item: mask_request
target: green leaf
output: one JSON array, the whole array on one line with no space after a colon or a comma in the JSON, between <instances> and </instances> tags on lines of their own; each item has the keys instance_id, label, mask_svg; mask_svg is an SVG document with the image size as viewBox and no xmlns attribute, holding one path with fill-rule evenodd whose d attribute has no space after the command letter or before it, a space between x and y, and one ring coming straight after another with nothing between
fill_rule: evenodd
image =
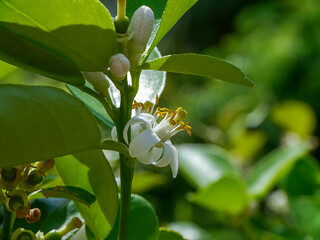
<instances>
[{"instance_id":1,"label":"green leaf","mask_svg":"<svg viewBox=\"0 0 320 240\"><path fill-rule=\"evenodd\" d=\"M300 198L295 198L291 200L290 199L290 204L292 211L293 216L294 216L297 223L297 224L305 234L314 236L315 237L320 237L320 207L319 200L318 198L310 197L298 197Z\"/></svg>"},{"instance_id":2,"label":"green leaf","mask_svg":"<svg viewBox=\"0 0 320 240\"><path fill-rule=\"evenodd\" d=\"M197 1L198 0L168 0L160 21L155 21L155 28L151 36L151 38L149 42L150 45L148 50L146 56L156 47L161 40L177 22Z\"/></svg>"},{"instance_id":3,"label":"green leaf","mask_svg":"<svg viewBox=\"0 0 320 240\"><path fill-rule=\"evenodd\" d=\"M215 182L214 182L205 188L199 189L196 193L189 196L189 200L197 204L210 210L224 212L236 215L242 213L245 208L247 203L247 199L246 188L243 182L238 177L232 176L224 176Z\"/></svg>"},{"instance_id":4,"label":"green leaf","mask_svg":"<svg viewBox=\"0 0 320 240\"><path fill-rule=\"evenodd\" d=\"M150 61L149 61L137 68L147 70L165 71L169 72L195 75L212 78L232 83L246 86L253 87L254 85L244 74L240 69L229 63L220 59L205 55L193 54L179 54L175 55L170 55Z\"/></svg>"},{"instance_id":5,"label":"green leaf","mask_svg":"<svg viewBox=\"0 0 320 240\"><path fill-rule=\"evenodd\" d=\"M59 158L56 160L56 169L66 185L78 187L82 188L96 196L96 202L91 205L90 208L79 203L75 202L76 207L81 214L86 223L97 239L105 239L111 230L117 215L118 205L117 187L112 170L107 160L101 150L94 150L90 151L84 152Z\"/></svg>"},{"instance_id":6,"label":"green leaf","mask_svg":"<svg viewBox=\"0 0 320 240\"><path fill-rule=\"evenodd\" d=\"M50 2L39 0L28 1L12 0L4 0L0 2L0 58L5 61L31 71L65 82L72 84L84 84L84 80L79 70L84 71L102 71L107 70L109 57L113 54L116 41L113 22L109 12L99 1L93 0L80 0L70 1L58 0Z\"/></svg>"},{"instance_id":7,"label":"green leaf","mask_svg":"<svg viewBox=\"0 0 320 240\"><path fill-rule=\"evenodd\" d=\"M79 202L88 206L88 207L93 203L94 203L96 199L94 195L83 189L78 187L66 186L57 186L55 187L42 189L32 193L28 196L28 199L51 198L62 198L71 200Z\"/></svg>"},{"instance_id":8,"label":"green leaf","mask_svg":"<svg viewBox=\"0 0 320 240\"><path fill-rule=\"evenodd\" d=\"M305 156L301 160L297 161L293 168L287 176L283 182L283 187L285 191L290 197L297 196L313 196L318 188L320 176L320 169L316 159L311 156Z\"/></svg>"},{"instance_id":9,"label":"green leaf","mask_svg":"<svg viewBox=\"0 0 320 240\"><path fill-rule=\"evenodd\" d=\"M293 166L296 161L307 153L312 149L312 145L308 142L301 142L292 146L283 146L276 149L267 155L256 164L253 169L248 179L248 193L251 198L261 198L268 194L268 193L278 182L285 175L291 170Z\"/></svg>"},{"instance_id":10,"label":"green leaf","mask_svg":"<svg viewBox=\"0 0 320 240\"><path fill-rule=\"evenodd\" d=\"M0 79L4 77L17 69L15 66L8 64L2 61L0 61Z\"/></svg>"},{"instance_id":11,"label":"green leaf","mask_svg":"<svg viewBox=\"0 0 320 240\"><path fill-rule=\"evenodd\" d=\"M303 137L311 135L314 131L316 127L317 123L316 113L311 106L304 102L298 101L288 100L278 104L272 109L271 116L271 120L278 125L288 131L294 132ZM296 121L292 121L293 118Z\"/></svg>"},{"instance_id":12,"label":"green leaf","mask_svg":"<svg viewBox=\"0 0 320 240\"><path fill-rule=\"evenodd\" d=\"M150 172L142 171L136 171L133 177L132 186L132 192L135 193L140 194L152 189L158 186L160 186L166 183L168 179L167 178L167 177L163 175ZM148 179L148 181L145 180Z\"/></svg>"},{"instance_id":13,"label":"green leaf","mask_svg":"<svg viewBox=\"0 0 320 240\"><path fill-rule=\"evenodd\" d=\"M114 123L113 122L107 113L105 109L101 103L93 97L83 92L77 88L70 85L67 85L67 87L73 95L85 103L86 105L91 111L98 120L105 126L109 128L113 128L114 127Z\"/></svg>"},{"instance_id":14,"label":"green leaf","mask_svg":"<svg viewBox=\"0 0 320 240\"><path fill-rule=\"evenodd\" d=\"M210 210L221 211L233 214L238 214L242 212L246 206L247 200L246 188L236 169L229 163L230 156L226 151L216 146L205 145L201 144L186 144L178 146L180 161L180 168L181 172L186 179L188 181L197 188L201 188L194 194L191 194L189 200L198 204Z\"/></svg>"},{"instance_id":15,"label":"green leaf","mask_svg":"<svg viewBox=\"0 0 320 240\"><path fill-rule=\"evenodd\" d=\"M132 194L131 197L130 213L129 226L128 240L158 240L159 226L158 220L154 210L150 203L140 196ZM112 231L106 240L118 240L119 220L119 215L118 215L116 223Z\"/></svg>"},{"instance_id":16,"label":"green leaf","mask_svg":"<svg viewBox=\"0 0 320 240\"><path fill-rule=\"evenodd\" d=\"M238 174L237 170L229 163L230 156L225 150L213 145L195 144L183 144L178 146L179 153L180 169L179 169L188 182L197 188L203 188L218 180L225 175L237 176Z\"/></svg>"},{"instance_id":17,"label":"green leaf","mask_svg":"<svg viewBox=\"0 0 320 240\"><path fill-rule=\"evenodd\" d=\"M158 240L183 240L185 239L181 236L182 235L172 230L164 228L160 228L160 230Z\"/></svg>"},{"instance_id":18,"label":"green leaf","mask_svg":"<svg viewBox=\"0 0 320 240\"><path fill-rule=\"evenodd\" d=\"M1 134L0 139L0 166L4 167L18 165L45 160L68 154L96 148L100 148L101 135L97 124L92 114L83 103L70 95L59 89L48 87L36 87L12 85L2 85L0 88L0 130Z\"/></svg>"}]
</instances>

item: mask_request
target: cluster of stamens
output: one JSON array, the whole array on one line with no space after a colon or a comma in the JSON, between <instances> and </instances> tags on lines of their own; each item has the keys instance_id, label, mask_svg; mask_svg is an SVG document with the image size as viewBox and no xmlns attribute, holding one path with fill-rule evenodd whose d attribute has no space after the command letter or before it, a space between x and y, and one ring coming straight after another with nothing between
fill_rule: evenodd
<instances>
[{"instance_id":1,"label":"cluster of stamens","mask_svg":"<svg viewBox=\"0 0 320 240\"><path fill-rule=\"evenodd\" d=\"M173 129L174 127L174 131L177 132L181 130L185 130L191 137L191 126L188 125L189 122L183 122L183 120L188 116L187 112L180 107L176 110L165 108L158 107L154 113L154 108L157 103L158 105L158 96L157 94L155 104L149 101L142 103L135 101L134 102L132 108L136 111L136 115L140 113L146 113L150 114L154 116L156 120L160 118L161 118L166 122L170 124Z\"/></svg>"}]
</instances>

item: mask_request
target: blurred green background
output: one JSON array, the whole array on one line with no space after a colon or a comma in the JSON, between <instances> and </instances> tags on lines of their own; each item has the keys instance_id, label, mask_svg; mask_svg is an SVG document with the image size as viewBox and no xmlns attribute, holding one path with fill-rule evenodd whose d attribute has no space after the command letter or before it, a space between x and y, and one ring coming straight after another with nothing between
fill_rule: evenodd
<instances>
[{"instance_id":1,"label":"blurred green background","mask_svg":"<svg viewBox=\"0 0 320 240\"><path fill-rule=\"evenodd\" d=\"M319 167L320 151L317 145L320 129L318 122L320 115L320 0L283 0L279 1L265 0L200 0L177 24L158 46L163 55L178 53L194 52L206 54L227 60L242 69L256 84L252 89L199 77L171 74L167 74L167 84L158 105L174 109L181 106L189 112L188 120L193 129L191 138L184 132L173 138L173 142L180 148L180 173L176 179L171 179L170 168L158 169L137 164L133 188L135 193L141 194L153 205L159 218L160 225L177 230L187 239L193 240L212 239L224 240L251 239L320 239L320 172ZM52 80L0 63L0 77L7 83L64 86ZM104 0L105 5L114 12L114 1ZM269 159L265 157L272 150L273 154ZM204 169L207 163L214 168ZM191 165L195 161L199 161L199 166ZM258 184L256 179L260 179L265 184ZM201 182L201 176L210 180Z\"/></svg>"}]
</instances>

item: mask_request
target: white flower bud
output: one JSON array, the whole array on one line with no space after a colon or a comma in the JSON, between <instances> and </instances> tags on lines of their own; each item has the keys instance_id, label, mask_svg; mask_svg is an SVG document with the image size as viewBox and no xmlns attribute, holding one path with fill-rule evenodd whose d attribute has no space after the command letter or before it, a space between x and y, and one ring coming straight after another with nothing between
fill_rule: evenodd
<instances>
[{"instance_id":1,"label":"white flower bud","mask_svg":"<svg viewBox=\"0 0 320 240\"><path fill-rule=\"evenodd\" d=\"M144 52L147 43L149 39L153 29L154 18L154 14L153 12L149 7L145 6L142 6L136 10L133 15L129 27L130 31L132 31L133 35L132 39L128 42L128 49L134 52L140 52L140 53Z\"/></svg>"},{"instance_id":2,"label":"white flower bud","mask_svg":"<svg viewBox=\"0 0 320 240\"><path fill-rule=\"evenodd\" d=\"M96 91L106 96L107 94L108 96L108 89L110 85L108 81L106 76L101 72L82 72L82 73L87 81L93 86Z\"/></svg>"},{"instance_id":3,"label":"white flower bud","mask_svg":"<svg viewBox=\"0 0 320 240\"><path fill-rule=\"evenodd\" d=\"M114 77L118 80L122 80L130 69L130 63L126 56L122 54L117 54L113 56L112 56L109 61L110 71Z\"/></svg>"}]
</instances>

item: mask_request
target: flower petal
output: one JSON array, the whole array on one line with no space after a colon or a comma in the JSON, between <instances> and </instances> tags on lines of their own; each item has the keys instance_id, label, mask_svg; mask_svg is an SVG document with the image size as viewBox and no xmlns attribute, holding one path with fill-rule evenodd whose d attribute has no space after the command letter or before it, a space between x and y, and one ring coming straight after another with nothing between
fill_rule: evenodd
<instances>
[{"instance_id":1,"label":"flower petal","mask_svg":"<svg viewBox=\"0 0 320 240\"><path fill-rule=\"evenodd\" d=\"M162 140L157 136L153 130L154 129L147 129L143 131L134 138L132 140L129 146L129 152L130 156L135 157L148 151L155 145Z\"/></svg>"},{"instance_id":2,"label":"flower petal","mask_svg":"<svg viewBox=\"0 0 320 240\"><path fill-rule=\"evenodd\" d=\"M153 165L160 167L163 167L168 165L169 163L174 177L174 179L177 175L178 171L179 160L178 162L178 152L177 150L171 142L172 141L168 141L163 144L164 148L164 152L163 156L158 162L154 162Z\"/></svg>"},{"instance_id":3,"label":"flower petal","mask_svg":"<svg viewBox=\"0 0 320 240\"><path fill-rule=\"evenodd\" d=\"M157 161L158 161L160 157L161 157L163 152L163 148L153 147L148 152L138 155L137 158L140 162L147 165L152 164Z\"/></svg>"},{"instance_id":4,"label":"flower petal","mask_svg":"<svg viewBox=\"0 0 320 240\"><path fill-rule=\"evenodd\" d=\"M150 121L150 117L148 116L144 116L143 114L139 114L139 115L132 117L127 123L124 129L123 134L124 139L127 144L129 143L128 138L128 130L130 126L138 124L144 124L146 128L152 128L152 125ZM153 116L149 114L151 116L154 118Z\"/></svg>"}]
</instances>

